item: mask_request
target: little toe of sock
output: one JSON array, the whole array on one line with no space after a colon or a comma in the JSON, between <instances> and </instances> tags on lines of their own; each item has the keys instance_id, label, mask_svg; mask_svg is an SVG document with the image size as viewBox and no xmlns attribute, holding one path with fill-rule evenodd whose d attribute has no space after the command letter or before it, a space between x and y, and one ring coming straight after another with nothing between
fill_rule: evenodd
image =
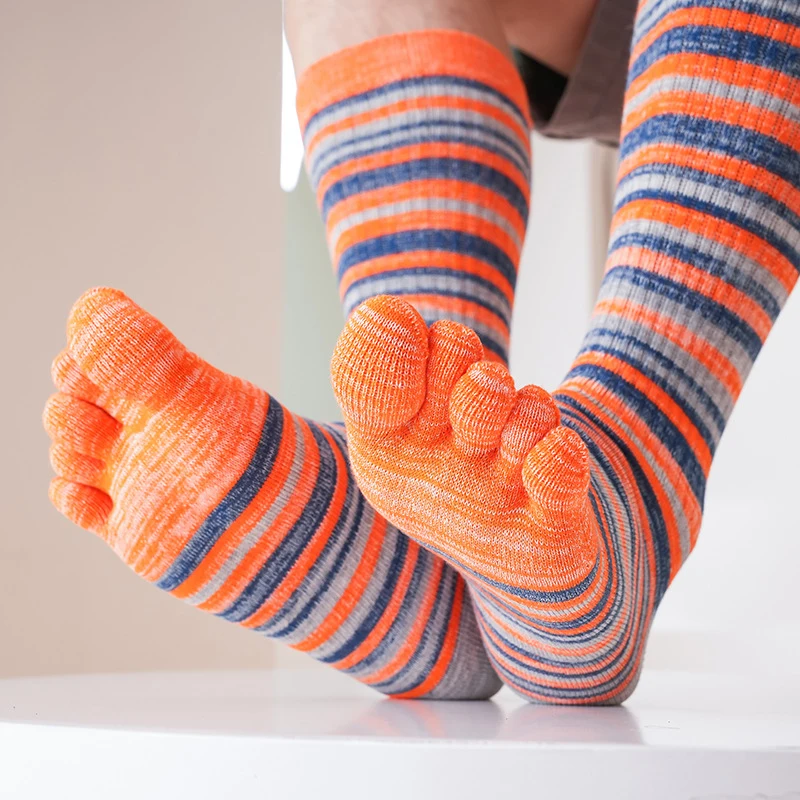
<instances>
[{"instance_id":1,"label":"little toe of sock","mask_svg":"<svg viewBox=\"0 0 800 800\"><path fill-rule=\"evenodd\" d=\"M44 426L51 438L65 447L80 454L95 458L102 459L110 452L122 428L119 422L97 406L66 394L59 393L52 396L47 402L43 416Z\"/></svg>"},{"instance_id":2,"label":"little toe of sock","mask_svg":"<svg viewBox=\"0 0 800 800\"><path fill-rule=\"evenodd\" d=\"M513 380L505 367L495 362L481 361L471 366L455 385L450 400L450 423L453 429L454 441L461 451L469 455L478 455L489 452L499 446L501 435L515 400L515 390Z\"/></svg>"},{"instance_id":3,"label":"little toe of sock","mask_svg":"<svg viewBox=\"0 0 800 800\"><path fill-rule=\"evenodd\" d=\"M85 292L72 308L68 323L69 350L81 371L102 390L126 398L133 398L156 408L170 401L196 370L197 361L164 325L137 305L120 291L108 288L97 288Z\"/></svg>"},{"instance_id":4,"label":"little toe of sock","mask_svg":"<svg viewBox=\"0 0 800 800\"><path fill-rule=\"evenodd\" d=\"M106 493L94 487L73 482L56 476L50 483L49 496L52 503L63 515L82 528L100 535L104 535L107 520L112 509L112 500Z\"/></svg>"},{"instance_id":5,"label":"little toe of sock","mask_svg":"<svg viewBox=\"0 0 800 800\"><path fill-rule=\"evenodd\" d=\"M337 343L331 363L331 374L334 391L350 427L366 435L377 435L395 430L412 420L419 410L425 398L425 378L428 353L428 330L421 317L411 305L395 297L379 296L369 300L357 308L349 318Z\"/></svg>"}]
</instances>

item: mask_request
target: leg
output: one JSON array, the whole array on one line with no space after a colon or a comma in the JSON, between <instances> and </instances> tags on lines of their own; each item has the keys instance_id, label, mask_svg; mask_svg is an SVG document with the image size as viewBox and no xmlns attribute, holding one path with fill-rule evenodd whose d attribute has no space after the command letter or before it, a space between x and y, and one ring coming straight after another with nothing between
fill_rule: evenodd
<instances>
[{"instance_id":1,"label":"leg","mask_svg":"<svg viewBox=\"0 0 800 800\"><path fill-rule=\"evenodd\" d=\"M619 180L607 270L587 339L554 400L531 386L516 393L503 367L463 355L473 337L462 329L460 350L443 346L410 306L395 298L375 298L354 312L339 342L332 365L335 387L345 413L354 471L367 497L391 520L456 566L469 580L487 648L502 678L514 689L534 700L565 703L620 703L635 686L652 617L669 584L693 546L699 530L707 474L720 437L753 362L794 285L800 264L800 14L790 0L643 0L637 15L625 111Z\"/></svg>"},{"instance_id":2,"label":"leg","mask_svg":"<svg viewBox=\"0 0 800 800\"><path fill-rule=\"evenodd\" d=\"M482 648L463 580L449 567L388 524L365 503L349 473L345 443L339 427L300 420L264 392L217 371L187 351L159 323L119 293L101 289L84 296L71 314L69 351L56 362L57 395L48 406L45 422L55 441L52 460L59 475L52 487L53 502L78 524L99 532L138 573L179 597L297 647L387 693L431 697L487 697L500 685ZM451 312L478 326L482 321L497 358L505 353L515 265L498 246L491 252L502 259L503 274L474 255L469 257L470 276L461 282L460 247L480 240L463 236L429 268L393 270L407 296L418 297L430 320ZM428 208L422 201L427 189L450 192L467 182L459 177L470 165L453 160L457 172L423 188L409 181L404 195L423 234L415 239L428 247L425 231L432 219L439 241L488 204L496 219L488 233L515 253L523 237L525 208L515 207L511 223L493 211L491 191L478 192L471 206L459 211L446 192L439 206ZM468 16L485 12L477 1L468 15L466 4L450 17L434 3L425 3L419 24L485 27L486 15L471 24ZM527 201L526 142L512 147L517 164L508 166L501 152L493 162L516 177L518 206ZM370 236L340 215L337 236L372 247ZM393 32L377 26L382 17L359 16L366 28L339 25L339 34ZM361 165L358 159L337 163L338 176L357 184ZM314 7L289 28L302 35L326 9ZM320 57L311 46L292 45L298 59ZM371 197L353 195L360 211L370 213ZM353 128L344 124L336 137L345 146ZM507 149L499 121L490 135ZM326 34L321 40L337 49L353 40L337 41ZM480 156L480 146L464 147L465 153ZM379 279L379 265L371 265L370 280ZM346 4L341 3L337 19L345 19ZM474 286L485 287L475 302Z\"/></svg>"}]
</instances>

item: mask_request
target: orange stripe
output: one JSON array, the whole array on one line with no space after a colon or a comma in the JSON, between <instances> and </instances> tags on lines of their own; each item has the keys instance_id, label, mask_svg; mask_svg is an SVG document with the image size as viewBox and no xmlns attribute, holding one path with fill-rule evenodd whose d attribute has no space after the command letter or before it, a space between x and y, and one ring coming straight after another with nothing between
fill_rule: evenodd
<instances>
[{"instance_id":1,"label":"orange stripe","mask_svg":"<svg viewBox=\"0 0 800 800\"><path fill-rule=\"evenodd\" d=\"M760 237L726 221L700 211L660 200L636 200L626 204L615 215L612 227L612 235L619 226L629 221L653 220L680 230L687 230L708 240L715 241L746 256L761 265L783 285L791 277L786 274L790 262ZM647 248L630 247L616 250L610 254L606 269L620 262L634 264L654 273L669 277L712 299L747 321L757 331L763 342L772 327L772 321L760 305L742 291L705 271Z\"/></svg>"},{"instance_id":2,"label":"orange stripe","mask_svg":"<svg viewBox=\"0 0 800 800\"><path fill-rule=\"evenodd\" d=\"M393 696L399 699L405 698L409 699L421 697L433 690L440 682L446 673L451 663L458 639L465 588L463 580L459 579L456 584L453 602L448 620L448 627L441 650L436 662L424 680L414 689Z\"/></svg>"},{"instance_id":3,"label":"orange stripe","mask_svg":"<svg viewBox=\"0 0 800 800\"><path fill-rule=\"evenodd\" d=\"M413 575L420 552L419 546L414 542L409 541L409 545L400 574L395 584L391 599L377 624L372 629L359 646L347 656L332 664L334 668L344 671L359 663L381 643L397 617L404 600Z\"/></svg>"},{"instance_id":4,"label":"orange stripe","mask_svg":"<svg viewBox=\"0 0 800 800\"><path fill-rule=\"evenodd\" d=\"M357 568L351 577L343 594L320 624L303 640L292 645L294 649L305 652L311 651L324 643L339 629L362 599L365 591L370 583L386 537L387 525L385 518L376 513L366 546Z\"/></svg>"},{"instance_id":5,"label":"orange stripe","mask_svg":"<svg viewBox=\"0 0 800 800\"><path fill-rule=\"evenodd\" d=\"M323 428L321 431L331 447L336 463L336 483L326 515L289 571L273 593L255 613L242 623L245 627L256 628L269 620L272 615L281 609L307 576L309 571L317 561L328 541L342 513L349 481L346 462L340 449L328 431Z\"/></svg>"},{"instance_id":6,"label":"orange stripe","mask_svg":"<svg viewBox=\"0 0 800 800\"><path fill-rule=\"evenodd\" d=\"M614 298L607 300L599 300L595 308L595 313L617 316L623 319L634 319L674 344L698 362L726 388L733 400L737 400L743 385L742 378L728 358L708 341L699 336L692 330L680 324L669 315L663 315L644 305L635 303L629 299Z\"/></svg>"},{"instance_id":7,"label":"orange stripe","mask_svg":"<svg viewBox=\"0 0 800 800\"><path fill-rule=\"evenodd\" d=\"M526 230L526 221L514 206L491 188L455 179L426 179L411 181L361 192L342 199L332 206L326 219L326 225L329 235L342 220L354 214L367 211L372 212L382 206L391 205L422 198L452 199L462 201L466 200L482 208L489 209L512 225L521 243L524 239Z\"/></svg>"},{"instance_id":8,"label":"orange stripe","mask_svg":"<svg viewBox=\"0 0 800 800\"><path fill-rule=\"evenodd\" d=\"M418 96L401 100L387 105L369 109L334 121L319 130L306 144L306 158L312 158L317 147L321 146L328 137L343 131L350 131L360 126L387 119L393 116L413 110L428 110L436 112L445 109L476 112L481 115L498 121L517 136L521 145L527 148L529 140L528 132L522 128L516 119L493 105L456 94L435 94Z\"/></svg>"},{"instance_id":9,"label":"orange stripe","mask_svg":"<svg viewBox=\"0 0 800 800\"><path fill-rule=\"evenodd\" d=\"M796 26L765 17L725 8L694 7L676 10L666 15L645 35L637 41L631 52L631 63L639 58L660 36L679 27L692 26L705 26L719 28L721 36L727 31L744 32L766 37L774 41L792 45L800 45L800 29Z\"/></svg>"},{"instance_id":10,"label":"orange stripe","mask_svg":"<svg viewBox=\"0 0 800 800\"><path fill-rule=\"evenodd\" d=\"M513 303L514 295L513 288L500 272L482 261L462 254L448 251L410 251L406 252L374 258L349 268L341 278L339 289L342 299L354 283L366 278L399 270L423 267L446 269L479 277L490 283L508 300L509 304Z\"/></svg>"},{"instance_id":11,"label":"orange stripe","mask_svg":"<svg viewBox=\"0 0 800 800\"><path fill-rule=\"evenodd\" d=\"M737 101L731 98L717 98L700 92L668 91L659 93L640 108L632 110L625 115L621 132L622 139L646 121L655 117L682 114L708 121L718 122L759 133L774 139L788 147L795 148L797 139L797 123L792 117L776 113L770 110Z\"/></svg>"},{"instance_id":12,"label":"orange stripe","mask_svg":"<svg viewBox=\"0 0 800 800\"><path fill-rule=\"evenodd\" d=\"M334 103L392 82L414 78L441 75L463 77L483 83L511 99L530 125L527 92L515 67L505 55L483 39L460 31L426 30L380 37L340 51L315 63L298 77L297 109L302 130L314 114Z\"/></svg>"},{"instance_id":13,"label":"orange stripe","mask_svg":"<svg viewBox=\"0 0 800 800\"><path fill-rule=\"evenodd\" d=\"M248 553L247 558L242 560L234 569L222 587L197 607L216 613L225 609L244 589L254 578L301 516L304 507L311 495L319 476L320 452L306 420L298 419L304 440L302 470L303 480L298 481L295 490L270 526L269 535L262 535Z\"/></svg>"},{"instance_id":14,"label":"orange stripe","mask_svg":"<svg viewBox=\"0 0 800 800\"><path fill-rule=\"evenodd\" d=\"M410 231L433 230L454 230L480 237L494 245L504 253L509 260L516 264L520 255L515 241L502 228L478 216L455 211L424 209L424 210L405 212L373 220L368 220L351 227L340 235L334 244L332 255L336 266L342 256L348 249L365 241Z\"/></svg>"},{"instance_id":15,"label":"orange stripe","mask_svg":"<svg viewBox=\"0 0 800 800\"><path fill-rule=\"evenodd\" d=\"M187 599L213 578L243 540L273 504L286 483L296 454L295 427L288 411L284 410L285 422L280 444L268 478L248 506L220 536L192 574L179 586L170 593L181 599ZM279 541L277 537L270 537L274 547ZM217 591L225 592L224 586ZM227 599L234 599L228 595Z\"/></svg>"},{"instance_id":16,"label":"orange stripe","mask_svg":"<svg viewBox=\"0 0 800 800\"><path fill-rule=\"evenodd\" d=\"M758 191L780 203L796 214L800 215L800 190L777 175L754 163L738 159L728 154L724 154L673 143L659 142L638 149L620 163L619 179L623 178L639 167L657 163L692 169L701 168L703 172L725 178Z\"/></svg>"},{"instance_id":17,"label":"orange stripe","mask_svg":"<svg viewBox=\"0 0 800 800\"><path fill-rule=\"evenodd\" d=\"M348 160L334 166L323 175L316 190L317 203L321 206L326 192L332 185L345 178L349 178L358 173L387 168L422 159L437 158L457 158L473 162L496 170L513 182L527 201L531 192L527 182L509 160L480 148L465 144L448 142L425 142L417 145L399 147L389 151L370 154ZM470 182L463 182L468 200Z\"/></svg>"}]
</instances>

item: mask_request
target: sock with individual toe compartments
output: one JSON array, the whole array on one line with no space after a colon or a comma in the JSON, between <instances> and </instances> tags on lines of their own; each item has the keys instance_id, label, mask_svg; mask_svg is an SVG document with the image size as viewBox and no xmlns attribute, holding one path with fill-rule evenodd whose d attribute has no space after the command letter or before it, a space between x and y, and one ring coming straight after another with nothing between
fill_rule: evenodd
<instances>
[{"instance_id":1,"label":"sock with individual toe compartments","mask_svg":"<svg viewBox=\"0 0 800 800\"><path fill-rule=\"evenodd\" d=\"M644 0L637 14L624 116L619 179L606 273L589 332L573 367L553 398L530 386L517 392L501 366L484 361L471 331L427 325L411 307L396 298L375 298L355 311L341 336L331 365L335 389L345 414L354 473L367 498L396 525L455 565L469 580L485 643L500 676L516 691L536 701L578 704L620 703L635 687L652 618L661 598L694 544L700 527L706 480L715 449L750 368L797 279L800 262L800 16L796 2L730 0Z\"/></svg>"},{"instance_id":2,"label":"sock with individual toe compartments","mask_svg":"<svg viewBox=\"0 0 800 800\"><path fill-rule=\"evenodd\" d=\"M486 697L500 686L483 650L463 581L457 572L373 513L350 476L342 428L298 419L262 391L249 387L268 406L261 436L271 439L269 452L254 450L262 466L245 469L240 482L244 487L265 477L272 495L229 494L211 511L208 504L217 472L201 467L191 490L158 478L171 503L195 506L192 519L152 525L161 515L138 514L126 535L167 549L156 570L143 570L140 557L115 544L121 518L133 508L121 465L88 462L67 442L69 430L86 423L81 416L59 413L60 397L47 412L48 428L56 441L51 458L58 474L50 493L56 505L83 526L99 530L137 571L188 601L287 642L388 693L419 697ZM341 282L346 313L371 293L389 290L403 293L431 321L450 314L480 330L490 358L505 359L516 268L527 215L530 160L524 88L508 60L479 38L455 32L424 32L375 40L326 58L300 77L298 111L306 132L309 170L318 192ZM56 382L62 392L104 407L114 417L120 397L99 391L67 355L57 363ZM206 418L179 415L170 422L206 447L214 425L234 426L235 411L213 410L213 397L197 403L207 411ZM148 440L160 462L202 457L165 441L166 421L158 430L160 441ZM116 333L87 314L81 338L98 351L113 345L103 338ZM128 465L150 481L147 461L133 454ZM121 437L143 442L137 416ZM114 486L98 482L97 468L116 476ZM369 65L369 73L347 68L355 62ZM224 376L220 398L235 379Z\"/></svg>"},{"instance_id":3,"label":"sock with individual toe compartments","mask_svg":"<svg viewBox=\"0 0 800 800\"><path fill-rule=\"evenodd\" d=\"M56 472L49 495L57 508L80 526L98 533L132 569L145 579L200 608L291 645L385 693L409 697L481 699L494 693L500 684L485 655L462 578L455 571L390 525L366 503L349 473L343 429L298 418L262 390L218 370L187 351L164 326L117 290L100 289L87 292L74 306L68 328L69 348L54 361L53 377L59 391L47 404L43 421L52 438L51 461Z\"/></svg>"},{"instance_id":4,"label":"sock with individual toe compartments","mask_svg":"<svg viewBox=\"0 0 800 800\"><path fill-rule=\"evenodd\" d=\"M511 60L482 38L457 31L430 30L384 36L335 53L307 69L299 78L297 108L305 143L307 168L324 222L346 316L365 299L382 293L401 296L413 305L429 325L444 317L467 325L479 334L489 358L506 361L515 283L528 214L530 190L530 120L524 86Z\"/></svg>"}]
</instances>

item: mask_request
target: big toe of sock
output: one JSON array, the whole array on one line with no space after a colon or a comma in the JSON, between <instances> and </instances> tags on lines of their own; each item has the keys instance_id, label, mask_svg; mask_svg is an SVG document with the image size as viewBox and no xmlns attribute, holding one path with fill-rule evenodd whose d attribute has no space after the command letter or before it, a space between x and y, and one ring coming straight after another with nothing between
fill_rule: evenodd
<instances>
[{"instance_id":1,"label":"big toe of sock","mask_svg":"<svg viewBox=\"0 0 800 800\"><path fill-rule=\"evenodd\" d=\"M395 297L379 296L370 299L357 308L349 318L335 348L331 366L333 388L349 426L367 435L380 434L395 430L412 420L418 412L425 399L428 350L428 330L422 318L411 305Z\"/></svg>"},{"instance_id":2,"label":"big toe of sock","mask_svg":"<svg viewBox=\"0 0 800 800\"><path fill-rule=\"evenodd\" d=\"M81 370L101 389L119 396L137 400L156 408L175 395L181 384L189 379L194 363L187 350L168 329L119 290L108 288L94 288L84 293L74 305L69 316L67 332L69 350Z\"/></svg>"}]
</instances>

